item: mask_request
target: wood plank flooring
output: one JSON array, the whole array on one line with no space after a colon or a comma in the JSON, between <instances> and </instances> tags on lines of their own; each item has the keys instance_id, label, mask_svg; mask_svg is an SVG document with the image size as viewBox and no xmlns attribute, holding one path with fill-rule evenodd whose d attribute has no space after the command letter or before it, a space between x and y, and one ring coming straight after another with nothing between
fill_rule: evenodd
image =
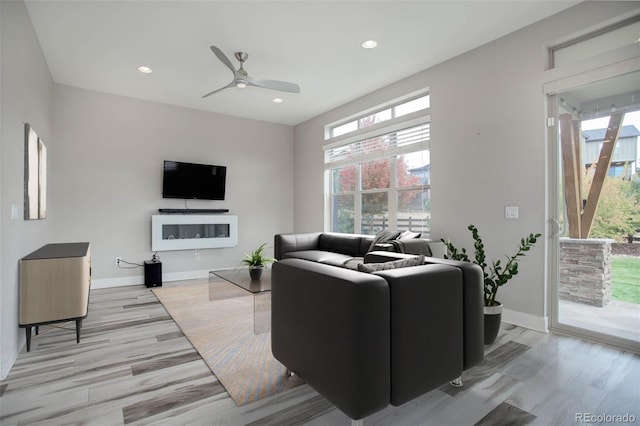
<instances>
[{"instance_id":1,"label":"wood plank flooring","mask_svg":"<svg viewBox=\"0 0 640 426\"><path fill-rule=\"evenodd\" d=\"M67 324L65 329L41 327L40 336L33 336L31 353L23 350L6 380L0 383L0 425L150 425L350 425L350 420L321 396L305 385L248 405L237 408L222 386L149 289L142 286L92 290L88 318L84 321L80 345L75 342L74 323ZM568 337L537 332L504 324L498 341L487 348L484 364L464 373L464 388L444 386L400 407L390 407L365 419L364 425L575 425L578 413L601 415L631 415L640 424L640 357L635 354ZM164 284L173 286L200 282L196 280Z\"/></svg>"}]
</instances>

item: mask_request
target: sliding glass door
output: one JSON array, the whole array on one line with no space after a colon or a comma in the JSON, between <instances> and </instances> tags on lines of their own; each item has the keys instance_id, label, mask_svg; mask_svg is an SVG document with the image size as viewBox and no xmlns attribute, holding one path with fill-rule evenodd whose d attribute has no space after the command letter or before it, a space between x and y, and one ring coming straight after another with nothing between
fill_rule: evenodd
<instances>
[{"instance_id":1,"label":"sliding glass door","mask_svg":"<svg viewBox=\"0 0 640 426\"><path fill-rule=\"evenodd\" d=\"M550 143L549 192L550 220L554 231L550 251L550 305L551 329L589 338L636 351L640 350L640 72L632 72L560 90L549 96L549 137Z\"/></svg>"}]
</instances>

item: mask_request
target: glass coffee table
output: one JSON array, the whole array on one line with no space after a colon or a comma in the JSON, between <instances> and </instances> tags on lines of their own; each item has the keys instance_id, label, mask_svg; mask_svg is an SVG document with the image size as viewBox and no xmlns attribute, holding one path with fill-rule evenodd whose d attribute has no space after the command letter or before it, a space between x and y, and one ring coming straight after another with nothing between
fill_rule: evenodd
<instances>
[{"instance_id":1,"label":"glass coffee table","mask_svg":"<svg viewBox=\"0 0 640 426\"><path fill-rule=\"evenodd\" d=\"M209 271L209 278L210 288L219 278L236 286L253 295L254 334L260 334L270 332L271 326L271 269L264 269L260 280L253 280L250 278L248 268L242 268L233 270ZM231 295L221 298L235 297ZM210 293L210 299L213 294Z\"/></svg>"}]
</instances>

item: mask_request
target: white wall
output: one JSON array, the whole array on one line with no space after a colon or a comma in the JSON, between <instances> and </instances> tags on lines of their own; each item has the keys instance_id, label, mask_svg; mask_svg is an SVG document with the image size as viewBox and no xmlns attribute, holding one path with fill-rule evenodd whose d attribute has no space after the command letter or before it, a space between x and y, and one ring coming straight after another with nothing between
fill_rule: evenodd
<instances>
[{"instance_id":1,"label":"white wall","mask_svg":"<svg viewBox=\"0 0 640 426\"><path fill-rule=\"evenodd\" d=\"M1 2L0 6L1 26L1 105L0 242L0 371L3 378L7 375L25 341L24 332L18 328L18 259L45 244L55 242L88 241L92 244L92 266L94 283L101 285L142 284L143 269L118 269L112 261L117 255L138 264L151 257L150 223L159 208L184 208L184 201L161 199L162 163L164 159L227 165L227 196L225 201L188 201L189 208L227 208L239 217L239 245L235 248L200 250L199 260L195 260L193 250L159 253L163 262L163 273L170 278L204 276L209 269L237 267L243 255L263 242L272 243L274 233L293 231L293 128L287 126L249 120L105 94L54 84L23 2ZM40 221L22 221L23 189L24 122L30 123L48 146L48 218ZM20 219L11 219L11 205L19 205Z\"/></svg>"},{"instance_id":2,"label":"white wall","mask_svg":"<svg viewBox=\"0 0 640 426\"><path fill-rule=\"evenodd\" d=\"M162 199L162 169L163 159L227 166L226 200L222 201L189 200L188 208L226 208L239 219L239 246L234 248L201 249L199 261L194 258L195 250L160 252L165 278L204 276L209 269L237 267L243 255L265 241L271 248L274 233L293 231L293 127L268 123L95 92L56 84L54 94L54 132L58 144L49 153L51 161L49 217L54 229L52 239L56 241L90 241L92 250L93 281L98 285L142 283L143 269L118 269L113 258L120 256L131 262L140 263L151 258L151 215L158 214L158 208L185 208L184 200Z\"/></svg>"},{"instance_id":3,"label":"white wall","mask_svg":"<svg viewBox=\"0 0 640 426\"><path fill-rule=\"evenodd\" d=\"M542 232L547 239L546 206L547 152L545 119L546 99L542 88L552 73L544 72L547 65L547 45L638 7L637 2L587 2L575 7L354 101L297 126L295 130L295 232L319 230L323 229L323 128L326 124L423 87L429 87L431 95L432 191L432 231L435 238L447 238L472 250L472 241L466 226L474 223L484 239L489 259L497 259L514 252L521 237L531 232ZM497 294L509 311L516 311L518 318L542 327L546 316L545 301L546 255L544 239L520 263L520 274ZM505 206L518 206L520 218L516 220L503 218Z\"/></svg>"},{"instance_id":4,"label":"white wall","mask_svg":"<svg viewBox=\"0 0 640 426\"><path fill-rule=\"evenodd\" d=\"M18 326L18 259L48 242L52 223L47 220L22 221L24 170L24 123L28 122L45 142L50 152L56 149L53 137L51 111L53 92L53 82L23 2L2 2L0 3L1 74L0 165L0 305L0 375L5 378L25 340L24 333ZM20 219L11 219L11 205L19 205Z\"/></svg>"}]
</instances>

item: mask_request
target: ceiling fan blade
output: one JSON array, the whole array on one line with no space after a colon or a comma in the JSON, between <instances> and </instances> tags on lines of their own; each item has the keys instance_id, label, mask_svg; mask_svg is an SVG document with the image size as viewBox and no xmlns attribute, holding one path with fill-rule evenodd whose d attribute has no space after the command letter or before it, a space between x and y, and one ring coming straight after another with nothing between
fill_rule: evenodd
<instances>
[{"instance_id":1,"label":"ceiling fan blade","mask_svg":"<svg viewBox=\"0 0 640 426\"><path fill-rule=\"evenodd\" d=\"M235 80L234 80L226 86L223 87L210 92L202 96L202 100L203 99L212 95L223 90L231 87L235 87Z\"/></svg>"},{"instance_id":2,"label":"ceiling fan blade","mask_svg":"<svg viewBox=\"0 0 640 426\"><path fill-rule=\"evenodd\" d=\"M210 48L220 61L230 69L234 75L235 77L236 71L236 70L231 62L223 52L217 47L213 45Z\"/></svg>"},{"instance_id":3,"label":"ceiling fan blade","mask_svg":"<svg viewBox=\"0 0 640 426\"><path fill-rule=\"evenodd\" d=\"M298 85L293 83L286 82L273 80L266 80L247 77L246 79L249 85L260 87L273 90L294 93L300 93L300 89Z\"/></svg>"}]
</instances>

